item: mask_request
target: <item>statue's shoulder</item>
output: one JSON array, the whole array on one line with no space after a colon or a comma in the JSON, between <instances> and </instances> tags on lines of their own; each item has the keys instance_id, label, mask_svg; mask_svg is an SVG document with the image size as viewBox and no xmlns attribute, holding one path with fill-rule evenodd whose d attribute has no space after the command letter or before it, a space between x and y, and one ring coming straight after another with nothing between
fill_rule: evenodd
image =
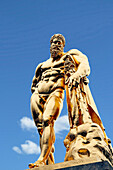
<instances>
[{"instance_id":1,"label":"statue's shoulder","mask_svg":"<svg viewBox=\"0 0 113 170\"><path fill-rule=\"evenodd\" d=\"M87 56L83 53L77 49L71 49L71 50L67 52L71 55L75 55L76 57L79 56L79 58L83 59L87 59Z\"/></svg>"},{"instance_id":2,"label":"statue's shoulder","mask_svg":"<svg viewBox=\"0 0 113 170\"><path fill-rule=\"evenodd\" d=\"M41 68L44 62L40 63L39 63L35 70L35 76L37 77L41 71Z\"/></svg>"},{"instance_id":3,"label":"statue's shoulder","mask_svg":"<svg viewBox=\"0 0 113 170\"><path fill-rule=\"evenodd\" d=\"M84 54L77 49L72 49L67 52L67 53L71 55L80 55Z\"/></svg>"},{"instance_id":4,"label":"statue's shoulder","mask_svg":"<svg viewBox=\"0 0 113 170\"><path fill-rule=\"evenodd\" d=\"M72 55L74 59L77 63L85 62L89 61L88 60L87 56L77 49L71 49L71 50L67 52L67 54Z\"/></svg>"},{"instance_id":5,"label":"statue's shoulder","mask_svg":"<svg viewBox=\"0 0 113 170\"><path fill-rule=\"evenodd\" d=\"M36 68L36 71L40 69L44 62L41 63L40 62Z\"/></svg>"}]
</instances>

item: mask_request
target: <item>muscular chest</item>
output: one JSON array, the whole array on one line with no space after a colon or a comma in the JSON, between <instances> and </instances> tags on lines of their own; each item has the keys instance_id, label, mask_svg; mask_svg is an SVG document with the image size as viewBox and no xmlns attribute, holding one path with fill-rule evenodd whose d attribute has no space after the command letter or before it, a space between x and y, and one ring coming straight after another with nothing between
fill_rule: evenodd
<instances>
[{"instance_id":1,"label":"muscular chest","mask_svg":"<svg viewBox=\"0 0 113 170\"><path fill-rule=\"evenodd\" d=\"M47 60L43 65L41 68L42 74L42 76L46 77L57 76L64 73L64 61L65 60L61 59L58 61L54 61L53 63L51 59L49 60Z\"/></svg>"}]
</instances>

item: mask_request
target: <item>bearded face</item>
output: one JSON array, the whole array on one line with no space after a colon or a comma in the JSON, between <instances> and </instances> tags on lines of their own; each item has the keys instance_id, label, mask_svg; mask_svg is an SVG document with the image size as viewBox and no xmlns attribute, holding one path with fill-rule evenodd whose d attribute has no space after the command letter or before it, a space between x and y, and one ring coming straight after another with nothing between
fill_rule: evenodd
<instances>
[{"instance_id":1,"label":"bearded face","mask_svg":"<svg viewBox=\"0 0 113 170\"><path fill-rule=\"evenodd\" d=\"M60 53L62 53L64 48L63 43L61 39L56 38L54 39L53 40L51 44L50 49L51 56L52 58L56 58Z\"/></svg>"}]
</instances>

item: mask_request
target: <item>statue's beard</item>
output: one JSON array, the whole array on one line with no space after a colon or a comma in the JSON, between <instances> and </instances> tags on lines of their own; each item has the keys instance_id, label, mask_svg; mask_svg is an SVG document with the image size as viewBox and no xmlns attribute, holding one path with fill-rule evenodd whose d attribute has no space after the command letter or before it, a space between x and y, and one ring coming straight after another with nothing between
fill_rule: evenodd
<instances>
[{"instance_id":1,"label":"statue's beard","mask_svg":"<svg viewBox=\"0 0 113 170\"><path fill-rule=\"evenodd\" d=\"M50 47L50 49L51 57L54 58L55 57L56 58L59 54L63 52L63 47L61 46L57 46L57 47L53 45L53 46Z\"/></svg>"}]
</instances>

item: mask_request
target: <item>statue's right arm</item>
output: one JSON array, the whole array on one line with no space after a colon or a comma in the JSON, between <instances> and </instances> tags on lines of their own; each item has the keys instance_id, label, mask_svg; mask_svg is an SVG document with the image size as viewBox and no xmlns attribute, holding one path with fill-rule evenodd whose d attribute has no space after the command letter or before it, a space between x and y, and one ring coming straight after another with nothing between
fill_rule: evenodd
<instances>
[{"instance_id":1,"label":"statue's right arm","mask_svg":"<svg viewBox=\"0 0 113 170\"><path fill-rule=\"evenodd\" d=\"M36 87L39 82L41 79L41 67L43 64L44 63L40 63L37 67L35 71L35 74L32 81L31 90L32 94L36 89Z\"/></svg>"}]
</instances>

